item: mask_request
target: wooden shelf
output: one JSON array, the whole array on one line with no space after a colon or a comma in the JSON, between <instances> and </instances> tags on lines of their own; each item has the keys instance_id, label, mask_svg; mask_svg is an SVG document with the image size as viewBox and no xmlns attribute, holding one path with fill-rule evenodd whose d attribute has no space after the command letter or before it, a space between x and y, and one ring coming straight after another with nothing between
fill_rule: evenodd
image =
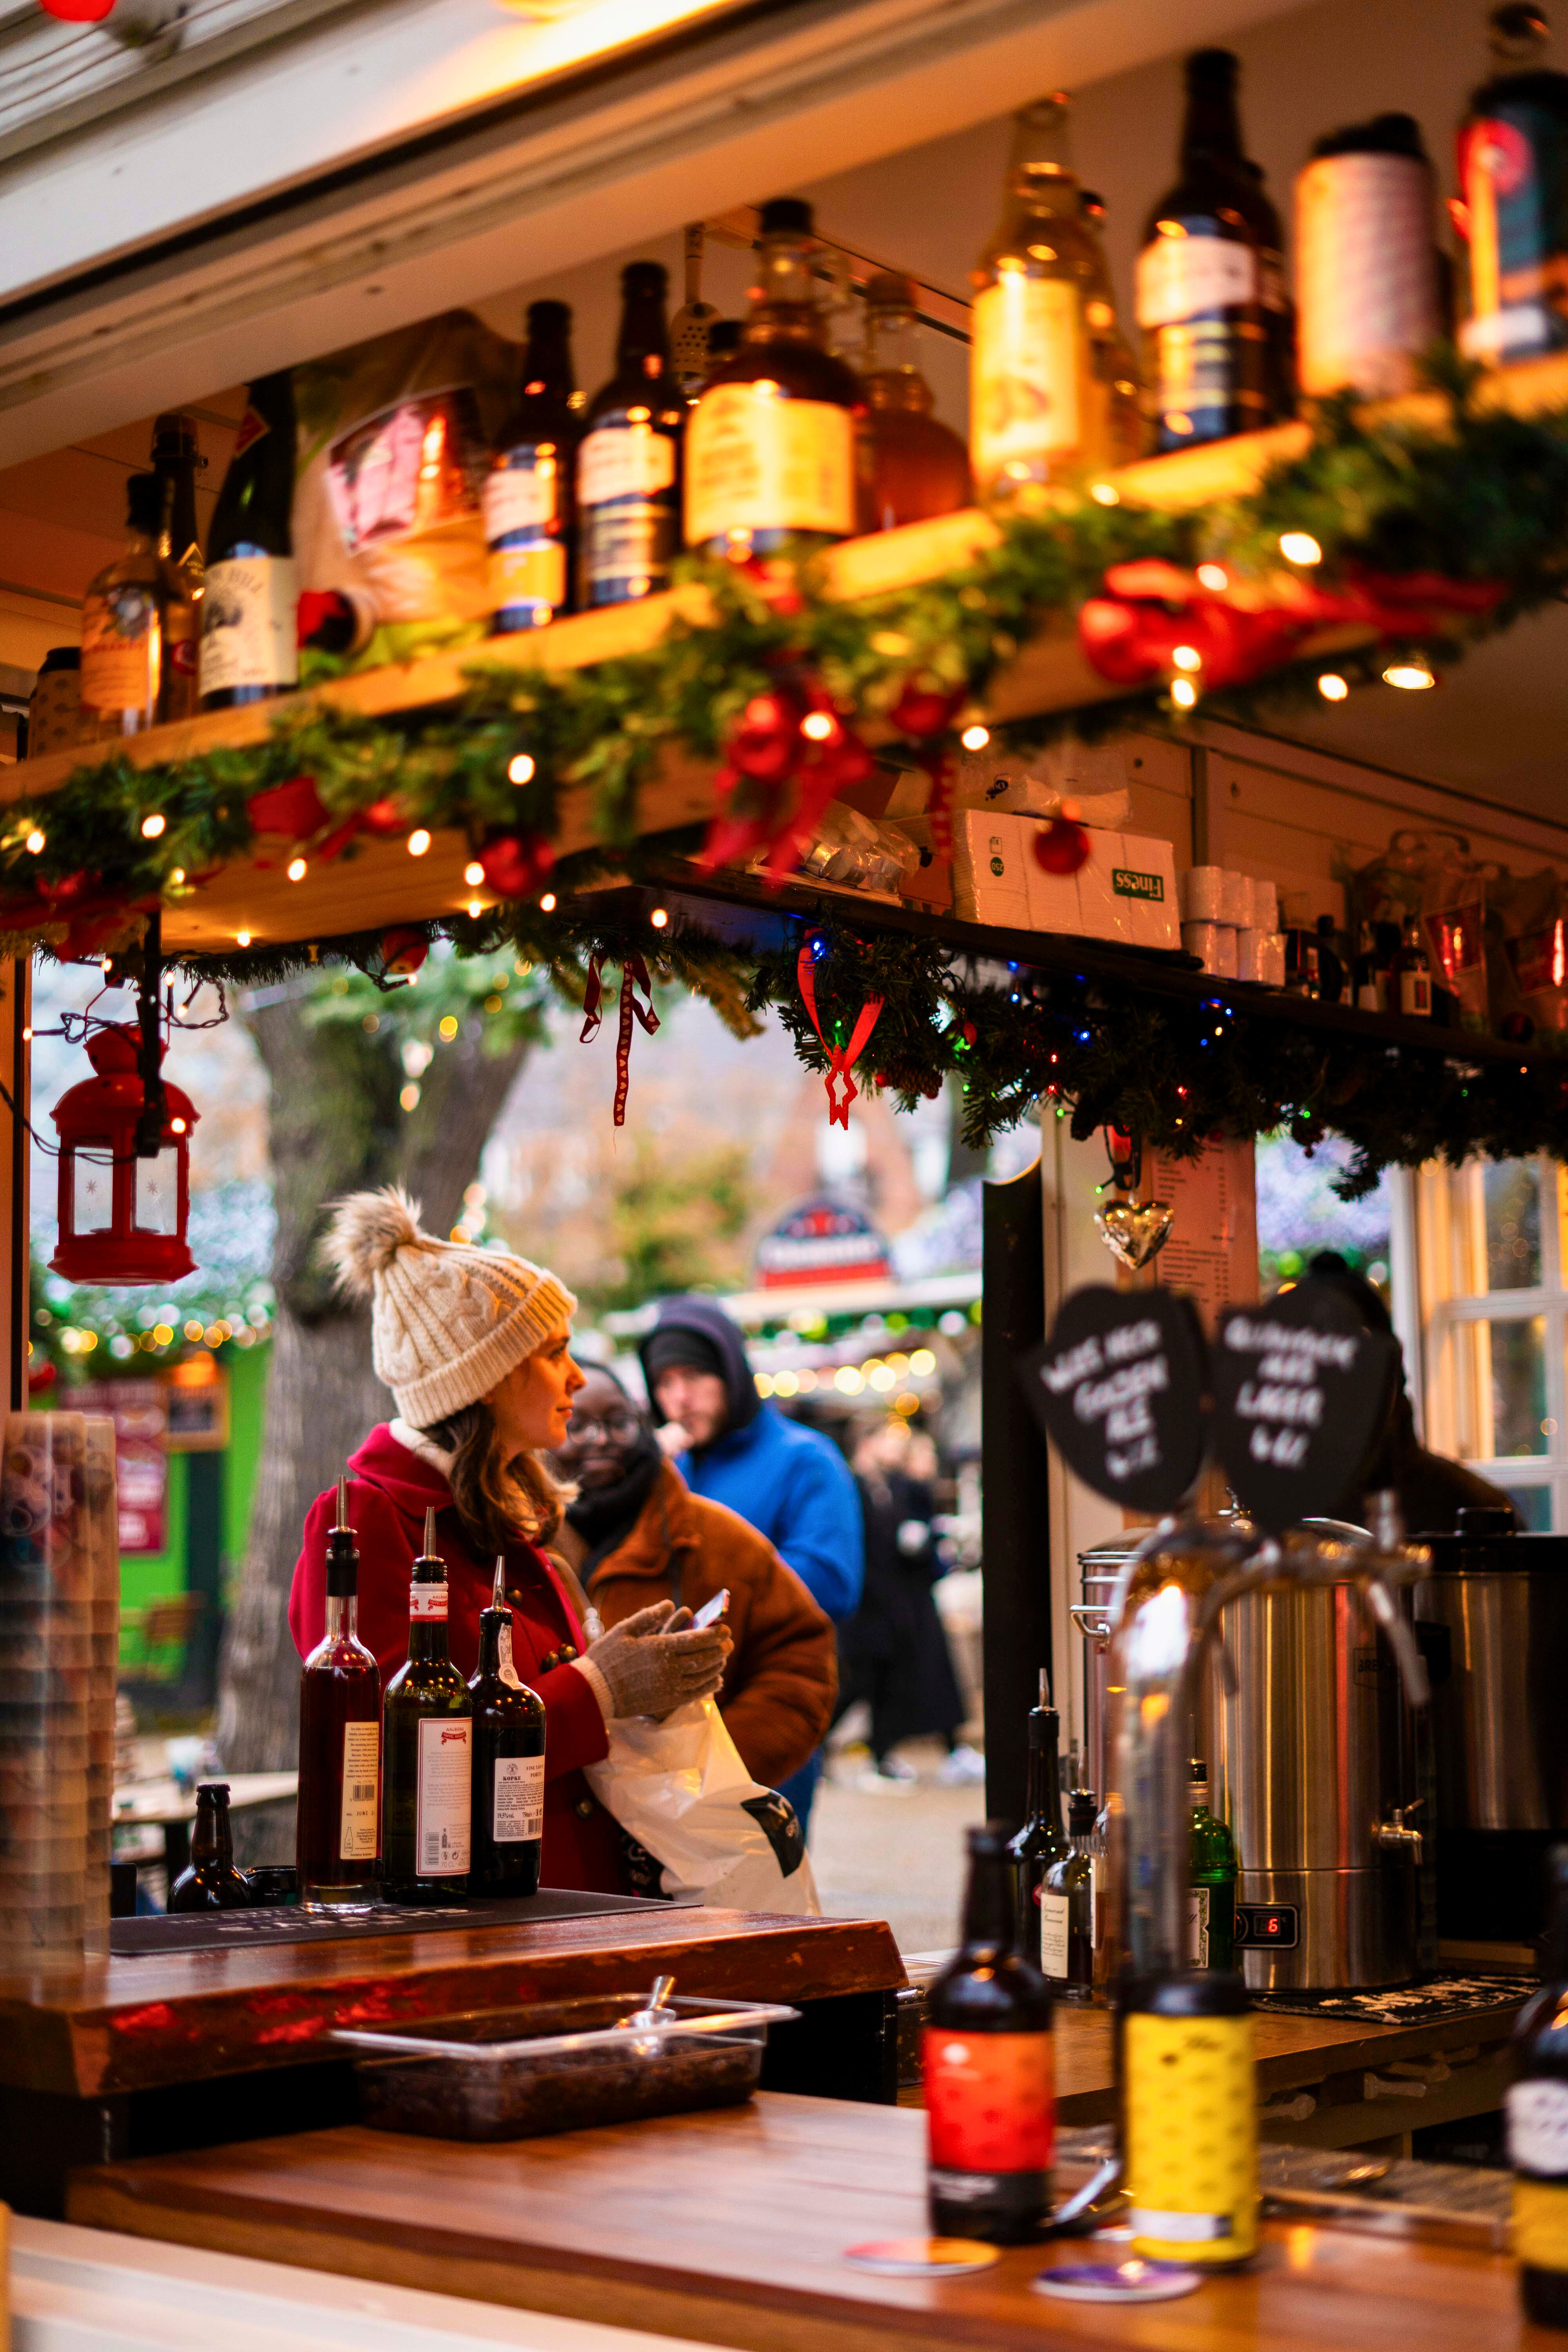
<instances>
[{"instance_id":1,"label":"wooden shelf","mask_svg":"<svg viewBox=\"0 0 1568 2352\"><path fill-rule=\"evenodd\" d=\"M402 842L363 841L351 856L329 866L314 861L299 884L287 881L284 858L228 866L192 896L165 908L163 936L173 953L227 948L243 930L259 946L328 937L338 931L454 914L474 900L488 907L496 894L462 883L469 851L461 833L442 831L422 859L412 859ZM677 615L700 625L711 613L706 591L690 585L651 599L569 618L537 635L491 639L461 653L355 674L296 699L376 718L437 708L461 698L464 668L479 660L502 669L563 671L649 650ZM848 600L900 592L963 567L996 542L997 527L985 513L972 509L841 544L828 556L829 593ZM1107 478L1127 499L1181 510L1247 493L1271 465L1306 451L1310 427L1297 423L1134 465ZM1110 698L1116 691L1085 660L1069 621L1026 646L994 682L987 707L999 722ZM151 766L222 746L259 742L288 702L272 702L160 728L111 747L137 765ZM711 769L672 755L642 796L643 832L659 834L705 819L711 812ZM1479 393L1483 404L1525 415L1568 404L1568 354L1521 364L1489 376ZM53 793L92 757L88 746L0 770L0 804ZM569 855L595 841L590 792L571 788L563 794L557 855ZM1447 404L1425 394L1373 412L1429 426L1442 425ZM1340 629L1307 650L1342 651L1362 636Z\"/></svg>"}]
</instances>

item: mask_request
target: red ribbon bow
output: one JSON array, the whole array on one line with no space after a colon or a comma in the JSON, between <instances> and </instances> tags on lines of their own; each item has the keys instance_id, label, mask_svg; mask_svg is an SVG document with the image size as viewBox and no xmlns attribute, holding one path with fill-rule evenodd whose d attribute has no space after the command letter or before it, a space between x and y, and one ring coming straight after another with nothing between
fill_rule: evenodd
<instances>
[{"instance_id":1,"label":"red ribbon bow","mask_svg":"<svg viewBox=\"0 0 1568 2352\"><path fill-rule=\"evenodd\" d=\"M616 1060L616 1075L613 1122L616 1128L623 1127L629 1093L629 1064L634 1016L646 1034L654 1034L661 1025L651 1001L651 984L646 962L640 955L631 955L624 961ZM591 957L580 1043L590 1043L601 1027L603 1002L602 956L597 952ZM647 1003L639 1001L636 992L640 987Z\"/></svg>"},{"instance_id":2,"label":"red ribbon bow","mask_svg":"<svg viewBox=\"0 0 1568 2352\"><path fill-rule=\"evenodd\" d=\"M866 1000L856 1023L847 1046L830 1045L823 1032L816 998L815 960L809 941L800 950L797 964L798 985L816 1033L828 1056L829 1067L825 1079L830 1122L848 1128L848 1108L859 1093L851 1067L866 1049L886 1000L879 996ZM841 1098L835 1091L839 1084L845 1088Z\"/></svg>"}]
</instances>

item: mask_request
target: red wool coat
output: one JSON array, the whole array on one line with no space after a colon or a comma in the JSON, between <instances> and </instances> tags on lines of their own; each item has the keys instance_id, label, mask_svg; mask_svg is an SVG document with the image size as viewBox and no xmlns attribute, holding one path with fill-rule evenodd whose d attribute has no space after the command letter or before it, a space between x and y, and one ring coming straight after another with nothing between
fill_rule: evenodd
<instances>
[{"instance_id":1,"label":"red wool coat","mask_svg":"<svg viewBox=\"0 0 1568 2352\"><path fill-rule=\"evenodd\" d=\"M542 1885L609 1894L624 1892L618 1827L592 1795L581 1769L605 1757L605 1724L588 1680L569 1664L543 1664L568 1643L581 1654L585 1636L557 1575L542 1553L521 1538L506 1553L508 1594L513 1612L513 1657L519 1676L540 1696L546 1708L546 1776ZM472 1556L447 1486L438 1471L398 1443L382 1423L351 1458L347 1511L360 1553L359 1635L380 1664L384 1688L407 1655L408 1595L413 1560L422 1550L426 1509L437 1507L437 1546L447 1567L449 1654L466 1678L477 1669L479 1610L490 1600L494 1563ZM317 1645L325 1631L325 1537L336 1516L336 1489L319 1496L307 1515L302 1549L294 1572L289 1612L290 1630L302 1659Z\"/></svg>"}]
</instances>

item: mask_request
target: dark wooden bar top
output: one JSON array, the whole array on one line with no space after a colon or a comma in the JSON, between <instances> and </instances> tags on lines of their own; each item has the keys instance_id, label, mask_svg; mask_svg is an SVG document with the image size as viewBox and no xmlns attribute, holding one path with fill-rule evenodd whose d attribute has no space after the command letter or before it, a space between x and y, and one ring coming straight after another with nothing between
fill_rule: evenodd
<instances>
[{"instance_id":1,"label":"dark wooden bar top","mask_svg":"<svg viewBox=\"0 0 1568 2352\"><path fill-rule=\"evenodd\" d=\"M484 2147L345 2128L94 2168L74 2176L67 2209L71 2221L146 2237L759 2352L935 2352L938 2346L981 2345L1005 2352L1078 2352L1101 2345L1159 2352L1506 2352L1562 2341L1521 2323L1514 2268L1504 2256L1443 2245L1384 2241L1307 2224L1268 2225L1257 2265L1178 2301L1127 2307L1056 2303L1030 2290L1042 2266L1112 2255L1082 2241L1005 2251L994 2270L941 2284L854 2272L841 2259L851 2245L924 2231L924 2117L908 2111L764 2093L744 2107Z\"/></svg>"},{"instance_id":2,"label":"dark wooden bar top","mask_svg":"<svg viewBox=\"0 0 1568 2352\"><path fill-rule=\"evenodd\" d=\"M432 2019L470 2010L638 1988L664 1970L677 1975L682 1993L796 2002L901 1988L906 1975L889 1928L880 1921L829 1920L672 1906L664 1914L616 1914L446 1931L107 1959L63 1978L0 1978L0 2086L92 2099L340 2054L322 2040L333 2026Z\"/></svg>"}]
</instances>

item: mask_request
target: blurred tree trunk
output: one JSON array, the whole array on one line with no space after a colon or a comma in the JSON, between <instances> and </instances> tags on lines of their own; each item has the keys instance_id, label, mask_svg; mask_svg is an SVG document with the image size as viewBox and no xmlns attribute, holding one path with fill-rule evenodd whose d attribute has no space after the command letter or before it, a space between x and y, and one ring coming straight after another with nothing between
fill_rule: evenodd
<instances>
[{"instance_id":1,"label":"blurred tree trunk","mask_svg":"<svg viewBox=\"0 0 1568 2352\"><path fill-rule=\"evenodd\" d=\"M529 1048L525 1034L495 1052L481 1045L486 1024L471 1012L424 1070L416 1109L403 1111L402 1003L391 999L386 1017L319 1019L328 982L304 982L244 1015L271 1078L270 1139L278 1223L273 1274L277 1297L264 1435L249 1535L222 1655L216 1743L227 1769L290 1769L296 1759L299 1667L286 1613L305 1513L315 1496L336 1482L349 1455L394 1406L372 1369L369 1311L338 1297L316 1255L330 1203L347 1192L401 1181L421 1205L426 1229L445 1235L456 1222L498 1114Z\"/></svg>"}]
</instances>

